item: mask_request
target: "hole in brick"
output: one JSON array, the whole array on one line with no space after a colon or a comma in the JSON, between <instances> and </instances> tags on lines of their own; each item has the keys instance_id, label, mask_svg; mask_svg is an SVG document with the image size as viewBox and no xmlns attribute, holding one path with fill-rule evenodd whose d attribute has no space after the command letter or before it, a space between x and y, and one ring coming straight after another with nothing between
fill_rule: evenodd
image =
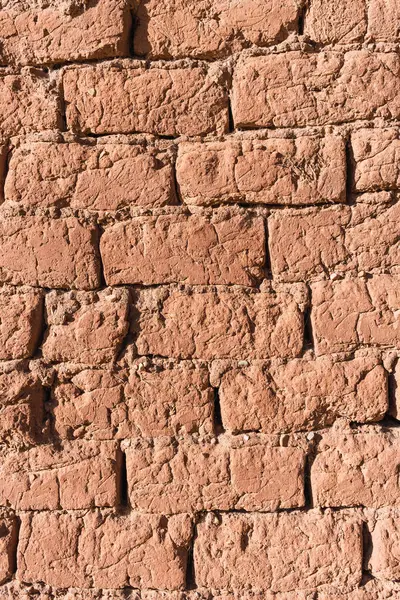
<instances>
[{"instance_id":1,"label":"hole in brick","mask_svg":"<svg viewBox=\"0 0 400 600\"><path fill-rule=\"evenodd\" d=\"M309 350L314 348L314 339L312 326L311 313L311 306L305 310L304 315L304 351Z\"/></svg>"},{"instance_id":2,"label":"hole in brick","mask_svg":"<svg viewBox=\"0 0 400 600\"><path fill-rule=\"evenodd\" d=\"M186 589L191 590L196 589L195 573L194 556L194 538L191 544L188 549L187 553L186 574Z\"/></svg>"},{"instance_id":3,"label":"hole in brick","mask_svg":"<svg viewBox=\"0 0 400 600\"><path fill-rule=\"evenodd\" d=\"M235 126L232 109L232 105L230 97L228 97L228 125L229 133L233 133L235 130Z\"/></svg>"},{"instance_id":4,"label":"hole in brick","mask_svg":"<svg viewBox=\"0 0 400 600\"><path fill-rule=\"evenodd\" d=\"M305 2L303 7L302 8L298 18L298 35L303 35L304 33L305 14L308 8L308 4L309 3Z\"/></svg>"},{"instance_id":5,"label":"hole in brick","mask_svg":"<svg viewBox=\"0 0 400 600\"><path fill-rule=\"evenodd\" d=\"M214 428L217 435L225 432L223 424L221 410L219 392L219 388L213 388L214 392Z\"/></svg>"},{"instance_id":6,"label":"hole in brick","mask_svg":"<svg viewBox=\"0 0 400 600\"><path fill-rule=\"evenodd\" d=\"M125 508L129 506L128 482L127 473L126 458L126 454L121 451L120 463L119 482L119 503L120 507Z\"/></svg>"},{"instance_id":7,"label":"hole in brick","mask_svg":"<svg viewBox=\"0 0 400 600\"><path fill-rule=\"evenodd\" d=\"M396 403L397 382L394 373L388 373L388 410L389 416L394 418L398 418Z\"/></svg>"}]
</instances>

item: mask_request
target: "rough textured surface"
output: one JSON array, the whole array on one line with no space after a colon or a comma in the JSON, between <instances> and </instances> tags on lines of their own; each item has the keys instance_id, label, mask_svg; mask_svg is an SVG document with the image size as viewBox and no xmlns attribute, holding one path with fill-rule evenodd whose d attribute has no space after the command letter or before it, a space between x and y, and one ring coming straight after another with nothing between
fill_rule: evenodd
<instances>
[{"instance_id":1,"label":"rough textured surface","mask_svg":"<svg viewBox=\"0 0 400 600\"><path fill-rule=\"evenodd\" d=\"M229 369L221 377L219 392L222 422L225 429L234 432L254 430L269 433L281 433L292 431L310 430L328 426L342 417L359 422L379 421L384 416L388 407L387 387L385 370L373 356L360 357L349 360L336 360L329 356L311 360L297 359L284 363L274 362Z\"/></svg>"},{"instance_id":2,"label":"rough textured surface","mask_svg":"<svg viewBox=\"0 0 400 600\"><path fill-rule=\"evenodd\" d=\"M160 437L151 442L138 439L131 442L131 446L127 451L127 473L130 502L134 510L149 512L177 513L194 511L239 509L268 511L280 508L294 508L304 505L304 453L297 448L268 447L268 439L254 437L247 445L230 437L209 441Z\"/></svg>"},{"instance_id":3,"label":"rough textured surface","mask_svg":"<svg viewBox=\"0 0 400 600\"><path fill-rule=\"evenodd\" d=\"M23 514L21 520L20 542L18 549L18 577L29 584L37 580L59 587L103 588L120 588L126 586L178 590L184 587L187 558L187 548L191 533L191 522L187 515L178 515L170 517L132 513L127 516L117 516L111 512L88 511L81 513L40 512Z\"/></svg>"},{"instance_id":4,"label":"rough textured surface","mask_svg":"<svg viewBox=\"0 0 400 600\"><path fill-rule=\"evenodd\" d=\"M88 0L80 5L72 0L68 0L64 6L59 2L49 2L47 6L29 8L22 2L16 2L4 7L0 14L0 36L1 42L0 61L4 64L41 64L97 58L105 58L111 56L122 56L128 54L128 31L130 22L128 4L122 0Z\"/></svg>"},{"instance_id":5,"label":"rough textured surface","mask_svg":"<svg viewBox=\"0 0 400 600\"><path fill-rule=\"evenodd\" d=\"M303 317L301 307L306 298L303 286L293 289L292 293L284 289L276 292L272 290L254 293L238 290L224 290L186 293L182 290L171 288L155 290L145 290L138 292L136 306L139 313L136 344L139 354L151 354L181 358L200 358L204 359L253 357L254 358L268 358L273 356L294 357L300 354L303 342Z\"/></svg>"},{"instance_id":6,"label":"rough textured surface","mask_svg":"<svg viewBox=\"0 0 400 600\"><path fill-rule=\"evenodd\" d=\"M128 329L127 315L128 311L128 292L123 289L106 289L99 292L88 292L64 293L50 292L46 298L46 314L48 329L42 347L43 357L50 362L69 361L91 364L110 362L115 359Z\"/></svg>"},{"instance_id":7,"label":"rough textured surface","mask_svg":"<svg viewBox=\"0 0 400 600\"><path fill-rule=\"evenodd\" d=\"M24 288L20 289L3 286L0 291L0 360L10 360L20 358L30 357L36 350L42 330L43 306L43 294L39 291L35 291L29 288Z\"/></svg>"},{"instance_id":8,"label":"rough textured surface","mask_svg":"<svg viewBox=\"0 0 400 600\"><path fill-rule=\"evenodd\" d=\"M337 281L318 282L312 285L312 295L313 309L311 315L317 354L350 350L362 345L368 345L399 348L400 343L398 319L400 303L398 282L400 276L383 274L375 276L369 279L348 279Z\"/></svg>"},{"instance_id":9,"label":"rough textured surface","mask_svg":"<svg viewBox=\"0 0 400 600\"><path fill-rule=\"evenodd\" d=\"M233 84L232 109L235 126L248 128L255 127L292 127L347 122L379 116L398 119L400 115L400 97L398 87L398 79L400 71L400 59L396 53L373 53L366 50L344 52L303 53L296 51L265 56L242 58L234 71Z\"/></svg>"},{"instance_id":10,"label":"rough textured surface","mask_svg":"<svg viewBox=\"0 0 400 600\"><path fill-rule=\"evenodd\" d=\"M50 445L38 446L22 452L2 453L0 472L0 506L9 507L18 510L35 510L82 509L94 507L113 507L119 503L119 496L117 470L121 457L114 442L105 442L98 444L92 442L65 443L60 447L54 447Z\"/></svg>"},{"instance_id":11,"label":"rough textured surface","mask_svg":"<svg viewBox=\"0 0 400 600\"><path fill-rule=\"evenodd\" d=\"M0 226L0 282L16 285L26 285L51 288L93 289L98 287L100 283L100 267L97 246L98 233L95 226L83 223L74 217L50 220L42 217L32 216L25 216L6 219L2 219Z\"/></svg>"},{"instance_id":12,"label":"rough textured surface","mask_svg":"<svg viewBox=\"0 0 400 600\"><path fill-rule=\"evenodd\" d=\"M75 209L89 209L95 211L114 211L128 206L157 207L175 203L171 157L170 152L148 144L107 143L94 145L71 143L32 142L22 145L12 152L5 184L5 201L27 208L46 207L62 207L69 206Z\"/></svg>"},{"instance_id":13,"label":"rough textured surface","mask_svg":"<svg viewBox=\"0 0 400 600\"><path fill-rule=\"evenodd\" d=\"M264 46L284 40L297 26L302 4L301 0L289 0L283 3L278 0L237 0L233 3L225 0L216 3L209 0L145 0L139 4L136 14L138 25L134 39L134 53L152 58L178 58L188 56L203 58L210 58L223 56L249 46Z\"/></svg>"},{"instance_id":14,"label":"rough textured surface","mask_svg":"<svg viewBox=\"0 0 400 600\"><path fill-rule=\"evenodd\" d=\"M227 140L223 142L197 143L180 143L177 164L177 179L183 199L187 204L206 205L223 202L257 203L290 205L315 204L326 202L342 202L345 198L345 149L343 140L339 137L331 136L324 138L306 136L295 139L287 139L273 138L265 140Z\"/></svg>"},{"instance_id":15,"label":"rough textured surface","mask_svg":"<svg viewBox=\"0 0 400 600\"><path fill-rule=\"evenodd\" d=\"M400 439L395 432L379 433L363 428L361 432L335 433L337 432L323 434L322 439L318 444L317 455L312 465L311 472L311 479L314 499L317 506L363 506L375 508L399 505L399 494L398 475L400 456Z\"/></svg>"},{"instance_id":16,"label":"rough textured surface","mask_svg":"<svg viewBox=\"0 0 400 600\"><path fill-rule=\"evenodd\" d=\"M227 96L224 83L224 74L218 66L214 67L198 66L191 69L180 67L167 67L162 64L146 67L140 62L125 61L121 66L106 63L82 68L69 68L63 74L63 85L67 107L66 112L68 126L77 132L94 134L144 132L167 136L196 135L211 133L224 133L228 127L228 115Z\"/></svg>"},{"instance_id":17,"label":"rough textured surface","mask_svg":"<svg viewBox=\"0 0 400 600\"><path fill-rule=\"evenodd\" d=\"M0 600L400 600L400 452L400 290L400 0L0 0Z\"/></svg>"},{"instance_id":18,"label":"rough textured surface","mask_svg":"<svg viewBox=\"0 0 400 600\"><path fill-rule=\"evenodd\" d=\"M361 580L362 544L360 522L350 516L328 514L324 516L317 512L295 513L290 514L260 515L220 514L213 519L206 517L197 527L197 535L194 551L195 568L198 582L206 587L228 589L256 589L290 593L303 588L315 588L330 584L346 591L358 584ZM295 545L291 544L293 531L297 532Z\"/></svg>"},{"instance_id":19,"label":"rough textured surface","mask_svg":"<svg viewBox=\"0 0 400 600\"><path fill-rule=\"evenodd\" d=\"M69 380L56 386L54 390L54 415L56 432L61 438L82 437L97 439L120 439L141 436L147 437L170 436L177 434L211 433L213 429L213 392L206 369L189 369L182 366L169 369L120 371L114 373L104 370L94 370L86 369L79 372Z\"/></svg>"},{"instance_id":20,"label":"rough textured surface","mask_svg":"<svg viewBox=\"0 0 400 600\"><path fill-rule=\"evenodd\" d=\"M263 218L247 216L230 211L222 210L208 218L195 214L162 215L155 217L139 217L124 223L119 223L106 229L101 238L100 248L106 283L110 285L131 284L143 284L147 285L177 283L204 285L211 284L235 284L247 286L253 286L262 280L264 274L265 254L265 234Z\"/></svg>"}]
</instances>

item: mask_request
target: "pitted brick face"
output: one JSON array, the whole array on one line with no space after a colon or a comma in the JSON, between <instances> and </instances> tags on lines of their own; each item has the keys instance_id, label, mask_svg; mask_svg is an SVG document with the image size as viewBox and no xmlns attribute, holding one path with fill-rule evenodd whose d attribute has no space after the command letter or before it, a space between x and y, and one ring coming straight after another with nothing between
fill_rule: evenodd
<instances>
[{"instance_id":1,"label":"pitted brick face","mask_svg":"<svg viewBox=\"0 0 400 600\"><path fill-rule=\"evenodd\" d=\"M400 600L400 101L400 2L396 0L0 0L0 600Z\"/></svg>"}]
</instances>

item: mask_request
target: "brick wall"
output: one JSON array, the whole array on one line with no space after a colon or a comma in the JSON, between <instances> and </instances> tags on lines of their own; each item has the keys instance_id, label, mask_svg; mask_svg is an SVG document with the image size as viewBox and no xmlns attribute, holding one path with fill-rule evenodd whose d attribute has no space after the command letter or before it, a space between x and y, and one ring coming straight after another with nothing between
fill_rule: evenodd
<instances>
[{"instance_id":1,"label":"brick wall","mask_svg":"<svg viewBox=\"0 0 400 600\"><path fill-rule=\"evenodd\" d=\"M83 0L1 0L0 23L0 600L400 600L400 579L400 5L398 0Z\"/></svg>"}]
</instances>

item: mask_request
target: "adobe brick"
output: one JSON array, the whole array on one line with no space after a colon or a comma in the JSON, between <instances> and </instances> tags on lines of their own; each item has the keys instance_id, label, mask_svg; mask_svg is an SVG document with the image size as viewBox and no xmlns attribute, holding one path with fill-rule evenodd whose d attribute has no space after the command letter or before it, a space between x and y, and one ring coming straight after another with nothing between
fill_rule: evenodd
<instances>
[{"instance_id":1,"label":"adobe brick","mask_svg":"<svg viewBox=\"0 0 400 600\"><path fill-rule=\"evenodd\" d=\"M43 325L43 296L40 291L27 288L16 288L3 286L0 291L0 360L11 360L19 358L27 358L33 355L36 350L38 344L41 336Z\"/></svg>"},{"instance_id":2,"label":"adobe brick","mask_svg":"<svg viewBox=\"0 0 400 600\"><path fill-rule=\"evenodd\" d=\"M294 139L286 138L231 140L227 139L222 142L183 142L179 144L177 163L177 178L181 194L186 204L209 205L222 202L230 202L293 205L319 204L326 202L344 202L346 197L346 173L344 140L338 136L328 135L323 138L308 136L298 137Z\"/></svg>"},{"instance_id":3,"label":"adobe brick","mask_svg":"<svg viewBox=\"0 0 400 600\"><path fill-rule=\"evenodd\" d=\"M218 65L188 67L185 62L182 66L169 66L162 63L153 63L150 67L139 61L124 61L119 64L105 63L77 68L68 68L63 74L63 85L66 104L67 126L76 132L97 134L142 132L165 136L196 135L211 133L224 133L228 128L228 99L224 81L226 76Z\"/></svg>"},{"instance_id":4,"label":"adobe brick","mask_svg":"<svg viewBox=\"0 0 400 600\"><path fill-rule=\"evenodd\" d=\"M345 0L333 3L329 0L312 0L305 15L304 24L304 34L313 41L322 44L336 44L334 43L347 44L362 41L366 33L367 29L366 11L365 0L353 0L350 3Z\"/></svg>"}]
</instances>

